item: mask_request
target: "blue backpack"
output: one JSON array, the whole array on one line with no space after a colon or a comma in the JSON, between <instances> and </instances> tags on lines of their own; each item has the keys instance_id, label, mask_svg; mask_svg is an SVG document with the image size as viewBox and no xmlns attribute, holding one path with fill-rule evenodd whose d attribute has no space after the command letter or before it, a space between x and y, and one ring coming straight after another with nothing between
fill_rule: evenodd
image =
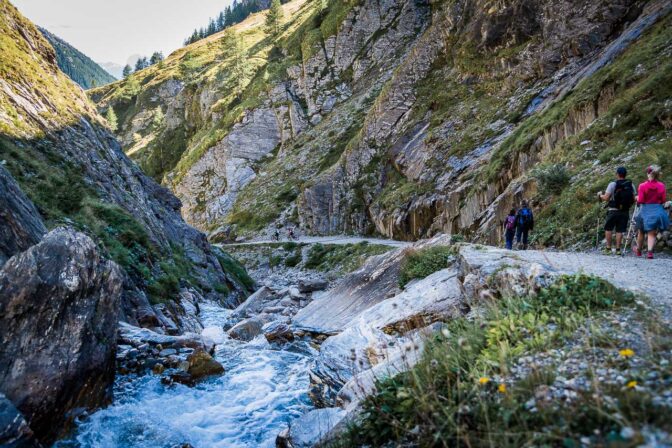
<instances>
[{"instance_id":1,"label":"blue backpack","mask_svg":"<svg viewBox=\"0 0 672 448\"><path fill-rule=\"evenodd\" d=\"M529 208L522 208L518 213L518 220L517 224L522 228L525 229L529 227L532 219L532 213Z\"/></svg>"}]
</instances>

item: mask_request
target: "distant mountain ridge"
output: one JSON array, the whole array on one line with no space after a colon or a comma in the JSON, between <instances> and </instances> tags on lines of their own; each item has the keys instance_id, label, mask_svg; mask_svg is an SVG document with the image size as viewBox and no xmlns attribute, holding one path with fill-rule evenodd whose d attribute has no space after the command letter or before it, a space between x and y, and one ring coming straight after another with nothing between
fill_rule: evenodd
<instances>
[{"instance_id":1,"label":"distant mountain ridge","mask_svg":"<svg viewBox=\"0 0 672 448\"><path fill-rule=\"evenodd\" d=\"M74 81L83 88L88 89L108 84L116 81L116 78L87 56L65 41L42 27L38 27L40 31L56 51L57 61L59 68Z\"/></svg>"}]
</instances>

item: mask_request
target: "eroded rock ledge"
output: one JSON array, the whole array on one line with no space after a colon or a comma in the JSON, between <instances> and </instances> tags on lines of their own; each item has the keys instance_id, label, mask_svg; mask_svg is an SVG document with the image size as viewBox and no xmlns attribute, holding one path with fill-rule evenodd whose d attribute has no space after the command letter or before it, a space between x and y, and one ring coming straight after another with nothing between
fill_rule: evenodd
<instances>
[{"instance_id":1,"label":"eroded rock ledge","mask_svg":"<svg viewBox=\"0 0 672 448\"><path fill-rule=\"evenodd\" d=\"M654 305L665 305L672 287L672 280L663 278L663 271L672 269L672 260L661 260L654 266L644 260L629 261L627 265L619 258L577 253L526 251L514 252L487 246L451 243L449 236L442 235L408 248L371 258L362 269L346 277L323 296L312 302L295 316L293 324L294 331L307 330L329 334L321 345L316 364L311 373L311 397L318 408L295 421L291 429L278 436L278 446L287 447L314 446L345 427L348 419L356 415L361 400L375 391L376 380L405 371L413 367L421 357L426 337L441 328L442 323L471 312L488 301L510 296L532 295L562 275L583 273L600 277L619 287L648 297ZM402 290L386 280L386 273L398 269L406 251L441 245L452 247L454 254L447 266L423 279L412 282Z\"/></svg>"}]
</instances>

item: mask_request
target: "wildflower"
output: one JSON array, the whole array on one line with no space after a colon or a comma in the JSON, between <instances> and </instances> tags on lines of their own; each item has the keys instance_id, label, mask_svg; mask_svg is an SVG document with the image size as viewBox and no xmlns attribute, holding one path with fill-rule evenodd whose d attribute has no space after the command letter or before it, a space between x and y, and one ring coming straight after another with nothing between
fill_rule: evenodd
<instances>
[{"instance_id":1,"label":"wildflower","mask_svg":"<svg viewBox=\"0 0 672 448\"><path fill-rule=\"evenodd\" d=\"M483 385L487 384L490 380L490 378L486 377L480 377L478 381L480 385Z\"/></svg>"},{"instance_id":2,"label":"wildflower","mask_svg":"<svg viewBox=\"0 0 672 448\"><path fill-rule=\"evenodd\" d=\"M632 389L636 388L637 384L638 384L637 381L634 380L627 382L626 386L628 389Z\"/></svg>"},{"instance_id":3,"label":"wildflower","mask_svg":"<svg viewBox=\"0 0 672 448\"><path fill-rule=\"evenodd\" d=\"M498 389L499 392L502 393L506 393L507 389L505 384L503 383L501 384L499 384Z\"/></svg>"},{"instance_id":4,"label":"wildflower","mask_svg":"<svg viewBox=\"0 0 672 448\"><path fill-rule=\"evenodd\" d=\"M622 357L627 358L631 357L635 355L635 353L632 349L628 348L623 349L619 350L619 355Z\"/></svg>"}]
</instances>

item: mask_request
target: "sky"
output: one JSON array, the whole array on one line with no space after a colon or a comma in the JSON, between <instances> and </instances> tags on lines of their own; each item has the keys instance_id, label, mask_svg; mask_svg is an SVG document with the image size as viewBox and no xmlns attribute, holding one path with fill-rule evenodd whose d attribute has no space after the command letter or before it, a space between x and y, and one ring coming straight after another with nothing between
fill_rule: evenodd
<instances>
[{"instance_id":1,"label":"sky","mask_svg":"<svg viewBox=\"0 0 672 448\"><path fill-rule=\"evenodd\" d=\"M232 1L230 0L10 0L27 18L60 37L97 62L102 63L111 62L122 65L126 64L131 56L138 55L150 56L154 51L162 51L165 56L182 46L184 39L190 35L194 29L207 25L209 17L214 17Z\"/></svg>"}]
</instances>

